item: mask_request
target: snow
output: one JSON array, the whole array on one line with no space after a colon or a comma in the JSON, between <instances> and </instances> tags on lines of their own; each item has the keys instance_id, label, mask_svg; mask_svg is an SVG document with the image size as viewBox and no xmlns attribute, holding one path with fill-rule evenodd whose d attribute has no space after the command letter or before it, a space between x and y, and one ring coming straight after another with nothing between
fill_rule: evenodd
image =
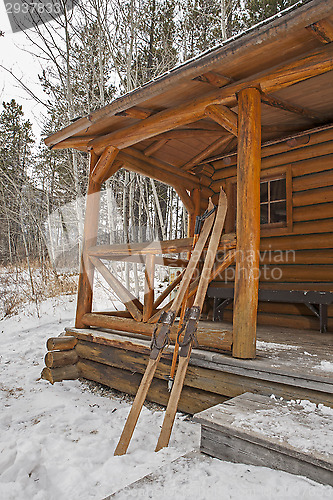
<instances>
[{"instance_id":1,"label":"snow","mask_svg":"<svg viewBox=\"0 0 333 500\"><path fill-rule=\"evenodd\" d=\"M256 344L259 349L271 351L275 349L288 350L295 350L299 349L299 346L270 342L261 341L257 341Z\"/></svg>"},{"instance_id":2,"label":"snow","mask_svg":"<svg viewBox=\"0 0 333 500\"><path fill-rule=\"evenodd\" d=\"M163 418L163 412L157 407L144 408L126 456L114 457L113 453L130 408L131 398L105 389L96 389L96 385L79 381L67 381L53 385L39 378L43 363L46 340L51 336L56 336L74 323L75 299L72 295L45 300L40 306L40 318L36 317L33 305L26 305L19 314L0 322L0 399L1 403L0 424L0 498L8 500L59 500L65 498L71 500L101 499L161 467L165 470L164 487L158 481L145 485L135 496L139 498L166 498L166 491L168 497L208 499L220 498L222 492L225 499L253 498L257 499L278 498L327 499L332 498L333 488L315 483L307 479L264 468L224 462L214 459L198 461L189 466L185 462L176 471L169 467L172 461L199 446L200 428L184 415L178 413L169 448L153 452Z\"/></svg>"},{"instance_id":3,"label":"snow","mask_svg":"<svg viewBox=\"0 0 333 500\"><path fill-rule=\"evenodd\" d=\"M318 405L307 400L285 401L282 398L276 401L276 406L270 409L257 410L251 414L236 415L232 425L236 426L243 429L248 429L262 435L268 436L280 442L286 442L298 451L319 453L328 457L333 455L333 409L322 404Z\"/></svg>"},{"instance_id":4,"label":"snow","mask_svg":"<svg viewBox=\"0 0 333 500\"><path fill-rule=\"evenodd\" d=\"M329 361L325 360L322 360L320 364L315 366L314 368L315 368L326 371L333 372L333 363Z\"/></svg>"}]
</instances>

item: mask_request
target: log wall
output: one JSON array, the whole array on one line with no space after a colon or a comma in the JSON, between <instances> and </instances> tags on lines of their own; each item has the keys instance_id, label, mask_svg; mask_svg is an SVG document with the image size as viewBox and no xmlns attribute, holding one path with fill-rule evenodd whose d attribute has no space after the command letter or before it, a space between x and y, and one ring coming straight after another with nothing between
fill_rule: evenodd
<instances>
[{"instance_id":1,"label":"log wall","mask_svg":"<svg viewBox=\"0 0 333 500\"><path fill-rule=\"evenodd\" d=\"M262 147L262 177L281 171L286 173L292 195L291 205L288 209L291 218L287 227L266 229L262 226L261 235L261 264L260 285L275 288L326 290L333 291L333 130L330 129L314 133L307 137L307 141L291 141ZM298 304L259 303L258 318L260 324L276 324L280 326L318 330L318 320L306 306ZM221 159L211 163L215 169L212 186L215 192L221 185L226 189L231 206L234 202L231 189L236 173L236 154L225 159ZM220 286L229 286L224 283L233 281L233 271L229 268L226 273L219 278ZM333 332L333 304L328 309L328 330ZM223 316L227 320L233 319L230 305ZM231 230L232 223L229 219L227 230Z\"/></svg>"}]
</instances>

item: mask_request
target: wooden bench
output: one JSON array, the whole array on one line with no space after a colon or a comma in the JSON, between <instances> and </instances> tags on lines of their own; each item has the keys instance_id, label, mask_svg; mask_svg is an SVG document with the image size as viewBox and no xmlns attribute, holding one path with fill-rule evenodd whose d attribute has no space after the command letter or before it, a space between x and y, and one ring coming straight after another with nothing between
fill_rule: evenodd
<instances>
[{"instance_id":1,"label":"wooden bench","mask_svg":"<svg viewBox=\"0 0 333 500\"><path fill-rule=\"evenodd\" d=\"M328 305L333 303L333 292L329 291L324 291L288 289L273 289L259 288L259 302L301 303L306 305L319 319L320 332L324 333L327 331ZM208 289L207 296L214 299L213 314L213 321L223 321L223 310L233 301L234 291L234 287L222 287L213 283Z\"/></svg>"}]
</instances>

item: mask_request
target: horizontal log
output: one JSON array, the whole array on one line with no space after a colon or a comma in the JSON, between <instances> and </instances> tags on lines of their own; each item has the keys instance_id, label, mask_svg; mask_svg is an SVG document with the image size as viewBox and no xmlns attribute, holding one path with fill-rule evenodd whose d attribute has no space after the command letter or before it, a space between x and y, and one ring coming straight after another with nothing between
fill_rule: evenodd
<instances>
[{"instance_id":1,"label":"horizontal log","mask_svg":"<svg viewBox=\"0 0 333 500\"><path fill-rule=\"evenodd\" d=\"M119 244L113 245L100 245L92 247L88 250L88 254L103 258L107 255L136 255L161 254L178 253L187 251L192 247L193 238L186 238L182 239L163 241L158 241L142 243Z\"/></svg>"},{"instance_id":2,"label":"horizontal log","mask_svg":"<svg viewBox=\"0 0 333 500\"><path fill-rule=\"evenodd\" d=\"M59 382L63 380L73 380L79 378L81 375L77 364L65 366L57 368L49 368L47 367L43 369L41 374L41 378L47 380L52 384Z\"/></svg>"},{"instance_id":3,"label":"horizontal log","mask_svg":"<svg viewBox=\"0 0 333 500\"><path fill-rule=\"evenodd\" d=\"M271 314L285 314L297 316L307 316L315 318L314 313L304 304L297 304L265 302L259 302L259 306L258 308L259 312ZM331 314L330 317L333 317L333 314Z\"/></svg>"},{"instance_id":4,"label":"horizontal log","mask_svg":"<svg viewBox=\"0 0 333 500\"><path fill-rule=\"evenodd\" d=\"M328 249L333 248L333 235L329 233L322 234L296 235L286 236L261 238L260 249L261 251L278 250L299 250Z\"/></svg>"},{"instance_id":5,"label":"horizontal log","mask_svg":"<svg viewBox=\"0 0 333 500\"><path fill-rule=\"evenodd\" d=\"M329 71L333 68L333 49L329 44L324 47L307 53L302 58L298 57L238 82L230 84L219 90L208 93L204 97L189 101L177 107L160 112L143 120L139 123L122 129L93 140L89 144L98 155L107 145L112 145L118 148L122 149L164 132L199 120L204 116L205 108L212 104L221 104L231 107L236 104L236 94L247 88L260 86L263 92L270 93Z\"/></svg>"},{"instance_id":6,"label":"horizontal log","mask_svg":"<svg viewBox=\"0 0 333 500\"><path fill-rule=\"evenodd\" d=\"M258 317L257 320L259 325L267 325L276 326L280 328L286 328L299 329L319 331L319 323L317 318L311 317L289 315L273 314L258 313ZM225 320L230 322L232 319L232 311L225 311ZM331 332L333 331L333 321L329 318L328 325L328 331Z\"/></svg>"},{"instance_id":7,"label":"horizontal log","mask_svg":"<svg viewBox=\"0 0 333 500\"><path fill-rule=\"evenodd\" d=\"M314 158L309 158L309 159L298 162L292 164L292 174L294 178L300 176L328 170L332 169L333 159L333 155L327 155L323 156L319 156Z\"/></svg>"},{"instance_id":8,"label":"horizontal log","mask_svg":"<svg viewBox=\"0 0 333 500\"><path fill-rule=\"evenodd\" d=\"M112 245L100 245L88 248L88 255L92 255L103 259L110 255L134 255L163 254L189 252L192 249L193 239L192 237L188 238L174 240L158 241L143 243L136 243ZM236 238L234 233L229 233L222 236L219 247L220 250L232 248L236 246Z\"/></svg>"},{"instance_id":9,"label":"horizontal log","mask_svg":"<svg viewBox=\"0 0 333 500\"><path fill-rule=\"evenodd\" d=\"M124 318L114 317L103 315L99 315L92 313L83 315L83 323L87 326L99 328L105 328L120 331L140 334L151 337L155 328L155 324L143 323L139 323L134 320ZM222 331L213 327L207 331L198 325L197 337L200 348L219 351L230 351L232 343L232 333L228 331ZM177 336L177 325L171 328L170 339L173 344Z\"/></svg>"},{"instance_id":10,"label":"horizontal log","mask_svg":"<svg viewBox=\"0 0 333 500\"><path fill-rule=\"evenodd\" d=\"M78 361L78 357L74 349L66 351L51 351L46 354L44 360L46 367L51 368L56 368L68 365L73 365Z\"/></svg>"},{"instance_id":11,"label":"horizontal log","mask_svg":"<svg viewBox=\"0 0 333 500\"><path fill-rule=\"evenodd\" d=\"M333 253L331 249L327 249L321 250L318 249L314 250L302 250L286 252L279 252L281 251L273 252L261 253L260 258L260 264L272 264L276 265L297 264L297 265L304 264L333 264Z\"/></svg>"},{"instance_id":12,"label":"horizontal log","mask_svg":"<svg viewBox=\"0 0 333 500\"><path fill-rule=\"evenodd\" d=\"M322 220L313 221L299 222L295 223L293 226L292 234L302 234L302 235L318 233L333 233L333 219L324 219Z\"/></svg>"},{"instance_id":13,"label":"horizontal log","mask_svg":"<svg viewBox=\"0 0 333 500\"><path fill-rule=\"evenodd\" d=\"M272 145L272 141L268 141L262 145L261 155L263 164L265 164L264 159L274 156L279 165L286 163L289 161L288 157L282 161L277 157L280 155L292 153L293 154L291 158L296 157L298 162L302 159L297 157L298 155L297 150L307 150L304 160L308 158L316 158L317 156L330 154L331 149L330 142L332 145L333 137L333 125L328 126L323 128L307 130L299 134L295 134L276 141ZM223 171L227 166L231 167L237 165L237 153L233 153L213 162L216 171L212 177L214 181L222 178ZM302 142L297 143L293 146L289 145L291 139L300 137L301 139L305 133L310 136L309 140L305 146ZM314 150L311 148L315 146L319 146ZM304 156L304 152L298 156Z\"/></svg>"},{"instance_id":14,"label":"horizontal log","mask_svg":"<svg viewBox=\"0 0 333 500\"><path fill-rule=\"evenodd\" d=\"M324 283L298 282L292 283L274 282L276 283L268 282L264 282L260 284L260 288L266 290L284 290L307 291L329 291L329 292L333 291L331 283ZM214 287L223 288L230 288L230 283L227 283L219 281L215 281L213 284Z\"/></svg>"},{"instance_id":15,"label":"horizontal log","mask_svg":"<svg viewBox=\"0 0 333 500\"><path fill-rule=\"evenodd\" d=\"M323 143L312 146L307 145L299 149L264 158L262 161L263 168L268 168L287 164L321 156L328 155L333 153L333 141Z\"/></svg>"},{"instance_id":16,"label":"horizontal log","mask_svg":"<svg viewBox=\"0 0 333 500\"><path fill-rule=\"evenodd\" d=\"M333 265L305 265L267 266L265 270L261 269L260 282L271 281L275 282L279 281L286 282L301 282L305 281L314 282L333 282ZM277 269L279 271L273 271Z\"/></svg>"},{"instance_id":17,"label":"horizontal log","mask_svg":"<svg viewBox=\"0 0 333 500\"><path fill-rule=\"evenodd\" d=\"M331 164L331 170L324 171L319 173L315 173L308 175L303 176L293 179L293 185L292 187L294 192L309 190L323 187L332 186L333 188L333 164Z\"/></svg>"},{"instance_id":18,"label":"horizontal log","mask_svg":"<svg viewBox=\"0 0 333 500\"><path fill-rule=\"evenodd\" d=\"M305 304L297 303L289 303L267 302L263 302L259 301L258 306L258 312L267 314L278 315L303 316L308 316L312 318L316 318L314 314ZM231 302L223 311L229 311L233 309L233 305Z\"/></svg>"},{"instance_id":19,"label":"horizontal log","mask_svg":"<svg viewBox=\"0 0 333 500\"><path fill-rule=\"evenodd\" d=\"M298 177L319 172L329 171L332 167L333 155L324 155L295 162L291 165L293 177L296 181ZM212 182L211 187L216 193L219 188L228 178L236 176L236 165L219 168L214 176L215 180ZM273 166L271 164L267 165L263 160L262 165L262 170L268 170L275 167L275 163ZM279 154L275 157L276 161L276 165L278 166L282 163L279 159ZM213 162L217 169L216 164L220 162Z\"/></svg>"},{"instance_id":20,"label":"horizontal log","mask_svg":"<svg viewBox=\"0 0 333 500\"><path fill-rule=\"evenodd\" d=\"M293 209L293 221L297 222L302 221L316 220L320 219L333 218L333 203L321 203L316 205L312 205L309 209L309 206L295 207Z\"/></svg>"},{"instance_id":21,"label":"horizontal log","mask_svg":"<svg viewBox=\"0 0 333 500\"><path fill-rule=\"evenodd\" d=\"M123 310L118 310L116 311L94 311L94 314L100 314L108 316L122 317L125 318L132 318L131 314L127 311L126 310L122 311Z\"/></svg>"},{"instance_id":22,"label":"horizontal log","mask_svg":"<svg viewBox=\"0 0 333 500\"><path fill-rule=\"evenodd\" d=\"M142 377L140 373L133 373L128 371L87 360L81 360L78 364L83 377L89 380L92 380L125 393L135 395L137 392ZM197 389L190 388L185 386L182 391L178 407L180 411L191 413L195 413L224 401L226 399L222 396ZM166 406L170 395L166 389L166 382L155 378L152 382L146 399Z\"/></svg>"},{"instance_id":23,"label":"horizontal log","mask_svg":"<svg viewBox=\"0 0 333 500\"><path fill-rule=\"evenodd\" d=\"M282 283L306 282L333 283L333 266L329 265L295 265L291 264L287 265L274 264L261 265L259 277L260 283L270 282L275 283L284 282ZM226 282L233 283L235 275L233 267L232 269L225 273L221 272L219 275L219 279Z\"/></svg>"},{"instance_id":24,"label":"horizontal log","mask_svg":"<svg viewBox=\"0 0 333 500\"><path fill-rule=\"evenodd\" d=\"M47 340L46 346L48 351L59 350L69 350L74 348L77 342L76 338L72 336L61 336L59 337L52 337Z\"/></svg>"},{"instance_id":25,"label":"horizontal log","mask_svg":"<svg viewBox=\"0 0 333 500\"><path fill-rule=\"evenodd\" d=\"M303 107L293 105L283 100L277 98L273 96L269 96L262 92L261 97L261 101L266 105L292 113L297 114L305 118L315 122L322 122L326 118L322 114L313 112L313 111Z\"/></svg>"},{"instance_id":26,"label":"horizontal log","mask_svg":"<svg viewBox=\"0 0 333 500\"><path fill-rule=\"evenodd\" d=\"M241 394L245 391L270 395L275 394L286 399L310 399L318 403L323 402L323 393L308 389L279 383L271 380L251 377L250 373L238 374L190 365L190 361L182 394L182 398L188 398L188 408L183 408L184 399L180 402L179 410L194 413L200 404L212 406L216 403L210 398L226 396L231 398ZM136 359L132 359L132 371L125 370L88 360L82 362L81 369L85 378L99 382L126 393L134 395L141 380L140 366L136 369L135 364ZM148 399L165 405L168 398L165 382L157 378L153 378L152 388L160 387L162 392L149 393ZM207 387L211 388L211 393L202 389ZM325 401L329 398L329 394L325 394ZM200 388L194 391L194 385ZM199 397L203 399L199 404ZM165 363L162 359L161 364ZM162 401L161 396L165 398Z\"/></svg>"},{"instance_id":27,"label":"horizontal log","mask_svg":"<svg viewBox=\"0 0 333 500\"><path fill-rule=\"evenodd\" d=\"M231 136L225 136L219 138L216 140L202 151L193 157L193 158L183 165L182 170L189 170L191 169L205 159L215 151L223 146L227 146L231 141L233 137ZM209 173L212 175L214 171ZM207 172L207 168L205 171Z\"/></svg>"},{"instance_id":28,"label":"horizontal log","mask_svg":"<svg viewBox=\"0 0 333 500\"><path fill-rule=\"evenodd\" d=\"M312 205L316 204L333 202L333 191L332 187L324 187L326 188L321 188L314 190L310 190L302 192L294 193L292 201L293 203L293 207L298 207L308 205Z\"/></svg>"},{"instance_id":29,"label":"horizontal log","mask_svg":"<svg viewBox=\"0 0 333 500\"><path fill-rule=\"evenodd\" d=\"M145 263L145 254L132 255L118 254L120 255L114 254L110 254L106 256L102 255L104 260L124 262L132 263L136 263L144 265ZM156 256L155 260L155 264L160 266L171 267L186 267L188 263L188 259L181 259L169 257L162 257Z\"/></svg>"},{"instance_id":30,"label":"horizontal log","mask_svg":"<svg viewBox=\"0 0 333 500\"><path fill-rule=\"evenodd\" d=\"M91 136L88 135L84 136L80 136L70 137L52 146L52 150L64 149L68 148L72 148L84 151L88 151L88 143L92 140L98 137L96 136Z\"/></svg>"},{"instance_id":31,"label":"horizontal log","mask_svg":"<svg viewBox=\"0 0 333 500\"><path fill-rule=\"evenodd\" d=\"M79 342L76 348L81 359L88 360L126 370L132 373L139 373L143 374L146 368L150 351L147 346L145 353L141 353L129 350L121 349L84 341ZM190 387L224 395L224 385L221 386L217 381L218 377L214 372L203 367L195 367L190 364L187 371L184 385ZM162 358L157 367L154 377L166 381L169 375L172 356L171 352L167 353L163 352Z\"/></svg>"}]
</instances>

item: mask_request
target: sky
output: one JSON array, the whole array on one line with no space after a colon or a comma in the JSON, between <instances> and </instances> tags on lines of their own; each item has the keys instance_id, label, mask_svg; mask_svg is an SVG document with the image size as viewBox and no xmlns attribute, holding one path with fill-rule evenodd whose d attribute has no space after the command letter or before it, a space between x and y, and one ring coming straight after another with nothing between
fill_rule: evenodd
<instances>
[{"instance_id":1,"label":"sky","mask_svg":"<svg viewBox=\"0 0 333 500\"><path fill-rule=\"evenodd\" d=\"M38 80L38 74L41 73L41 65L37 58L30 54L31 51L36 50L27 39L24 33L12 33L3 0L0 0L0 30L6 33L0 40L0 64L12 72L35 94L42 100L46 99ZM25 116L32 122L34 134L37 140L39 138L43 120L42 116L46 109L34 100L7 71L0 67L0 102L8 101L14 98L18 103L22 105Z\"/></svg>"}]
</instances>

